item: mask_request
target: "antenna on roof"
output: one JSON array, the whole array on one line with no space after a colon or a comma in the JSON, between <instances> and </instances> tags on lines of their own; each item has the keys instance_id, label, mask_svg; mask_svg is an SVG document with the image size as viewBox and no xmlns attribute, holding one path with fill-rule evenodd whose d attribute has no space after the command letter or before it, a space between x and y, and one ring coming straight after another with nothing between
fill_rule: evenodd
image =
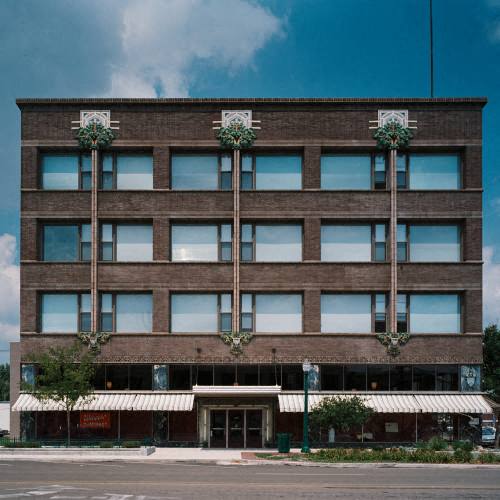
<instances>
[{"instance_id":1,"label":"antenna on roof","mask_svg":"<svg viewBox=\"0 0 500 500\"><path fill-rule=\"evenodd\" d=\"M430 44L430 97L433 98L434 96L434 68L433 45L433 0L429 0L429 22Z\"/></svg>"}]
</instances>

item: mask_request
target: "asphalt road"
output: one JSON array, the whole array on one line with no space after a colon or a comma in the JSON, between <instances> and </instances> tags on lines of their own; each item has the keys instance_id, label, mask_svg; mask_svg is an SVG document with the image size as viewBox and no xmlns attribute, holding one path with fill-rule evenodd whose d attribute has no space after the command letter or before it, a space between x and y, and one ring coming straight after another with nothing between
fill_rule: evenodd
<instances>
[{"instance_id":1,"label":"asphalt road","mask_svg":"<svg viewBox=\"0 0 500 500\"><path fill-rule=\"evenodd\" d=\"M33 498L57 500L123 500L238 499L258 499L277 498L296 499L315 498L369 499L388 498L392 499L425 498L452 499L500 499L500 469L468 469L354 468L329 468L286 466L235 466L130 462L81 463L71 462L0 461L0 499Z\"/></svg>"}]
</instances>

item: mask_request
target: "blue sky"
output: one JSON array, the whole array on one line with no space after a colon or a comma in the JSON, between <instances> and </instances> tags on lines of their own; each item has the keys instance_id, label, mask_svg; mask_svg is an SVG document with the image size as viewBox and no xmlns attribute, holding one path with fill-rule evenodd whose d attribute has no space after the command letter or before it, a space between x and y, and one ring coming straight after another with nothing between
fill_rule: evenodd
<instances>
[{"instance_id":1,"label":"blue sky","mask_svg":"<svg viewBox=\"0 0 500 500\"><path fill-rule=\"evenodd\" d=\"M19 168L19 113L14 101L16 97L153 96L231 97L240 96L318 97L429 96L428 38L428 0L90 0L75 2L60 0L1 0L0 6L0 151L2 160L0 192L0 351L18 336L18 294ZM485 323L500 319L500 175L497 159L500 153L500 0L434 0L435 56L435 96L487 96L489 101L484 114L484 188ZM0 353L0 363L6 355Z\"/></svg>"}]
</instances>

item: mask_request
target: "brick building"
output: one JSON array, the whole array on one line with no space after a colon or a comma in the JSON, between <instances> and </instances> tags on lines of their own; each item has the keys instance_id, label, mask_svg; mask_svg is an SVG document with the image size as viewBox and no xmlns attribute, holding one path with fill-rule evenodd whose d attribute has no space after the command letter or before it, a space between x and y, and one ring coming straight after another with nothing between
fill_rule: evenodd
<instances>
[{"instance_id":1,"label":"brick building","mask_svg":"<svg viewBox=\"0 0 500 500\"><path fill-rule=\"evenodd\" d=\"M22 117L21 236L21 341L12 345L12 434L33 438L64 437L64 413L19 391L20 378L31 381L37 369L25 360L31 352L74 342L78 332L111 333L98 354L94 400L79 407L72 417L73 436L151 440L166 444L204 443L214 447L260 447L275 441L276 431L292 432L294 441L302 440L303 361L312 363L309 384L311 405L330 393L359 394L378 412L364 428L336 436L335 441L409 442L439 433L457 437L467 434L470 421L491 410L479 389L482 359L482 227L481 120L485 98L389 99L19 99ZM416 128L409 146L391 153L378 149L371 130L391 120ZM111 146L92 152L79 147L73 128L95 122L117 128ZM256 130L254 145L242 151L222 148L213 129L236 121ZM411 334L397 355L390 354L375 334L399 331ZM312 438L323 443L334 438L324 429ZM250 334L238 347L231 332Z\"/></svg>"}]
</instances>

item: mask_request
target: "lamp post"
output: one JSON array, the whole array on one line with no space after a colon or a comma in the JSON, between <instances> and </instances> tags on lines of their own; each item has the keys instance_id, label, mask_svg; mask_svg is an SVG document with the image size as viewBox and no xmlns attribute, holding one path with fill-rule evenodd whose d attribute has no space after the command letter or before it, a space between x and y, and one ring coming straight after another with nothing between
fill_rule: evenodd
<instances>
[{"instance_id":1,"label":"lamp post","mask_svg":"<svg viewBox=\"0 0 500 500\"><path fill-rule=\"evenodd\" d=\"M306 359L302 366L304 374L304 405L303 428L303 443L301 451L303 453L310 453L309 440L309 435L308 422L309 418L308 411L308 400L309 378L309 372L311 369L311 365Z\"/></svg>"}]
</instances>

